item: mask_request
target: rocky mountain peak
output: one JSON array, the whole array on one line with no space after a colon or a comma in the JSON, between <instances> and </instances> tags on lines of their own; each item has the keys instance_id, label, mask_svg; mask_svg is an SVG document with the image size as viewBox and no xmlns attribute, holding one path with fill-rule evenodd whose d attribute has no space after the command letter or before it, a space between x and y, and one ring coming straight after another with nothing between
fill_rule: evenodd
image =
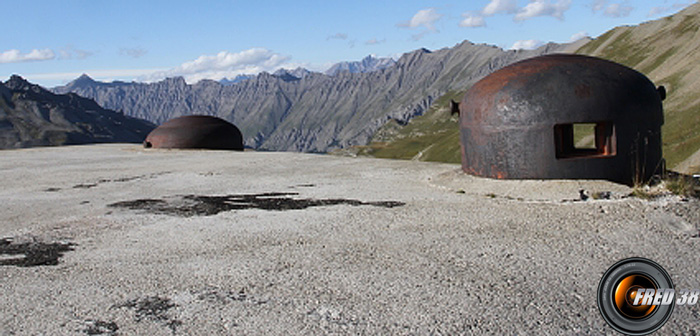
<instances>
[{"instance_id":1,"label":"rocky mountain peak","mask_svg":"<svg viewBox=\"0 0 700 336\"><path fill-rule=\"evenodd\" d=\"M5 86L9 89L13 91L29 90L32 86L36 86L37 85L32 84L22 77L16 74L11 76L9 80L5 82Z\"/></svg>"},{"instance_id":2,"label":"rocky mountain peak","mask_svg":"<svg viewBox=\"0 0 700 336\"><path fill-rule=\"evenodd\" d=\"M176 77L169 77L162 81L167 85L170 86L184 87L188 85L187 84L183 76L178 76Z\"/></svg>"},{"instance_id":3,"label":"rocky mountain peak","mask_svg":"<svg viewBox=\"0 0 700 336\"><path fill-rule=\"evenodd\" d=\"M312 73L312 72L307 69L300 67L295 68L297 69L285 69L281 68L274 72L273 75L285 81L292 81L301 79L306 77Z\"/></svg>"},{"instance_id":4,"label":"rocky mountain peak","mask_svg":"<svg viewBox=\"0 0 700 336\"><path fill-rule=\"evenodd\" d=\"M368 55L360 61L354 62L341 62L335 64L325 72L327 75L334 76L342 72L357 73L363 73L375 71L387 68L395 64L394 60L390 58L378 58L373 55Z\"/></svg>"},{"instance_id":5,"label":"rocky mountain peak","mask_svg":"<svg viewBox=\"0 0 700 336\"><path fill-rule=\"evenodd\" d=\"M396 63L397 65L402 66L409 66L415 63L421 59L426 55L433 53L429 50L424 48L420 48L411 52L403 54Z\"/></svg>"},{"instance_id":6,"label":"rocky mountain peak","mask_svg":"<svg viewBox=\"0 0 700 336\"><path fill-rule=\"evenodd\" d=\"M273 76L277 77L281 79L286 82L299 80L300 78L291 74L288 70L284 69L279 69L273 73Z\"/></svg>"},{"instance_id":7,"label":"rocky mountain peak","mask_svg":"<svg viewBox=\"0 0 700 336\"><path fill-rule=\"evenodd\" d=\"M88 75L84 73L81 76L72 81L68 83L65 87L70 89L71 90L83 88L88 88L96 86L100 84L100 82L98 82L93 79Z\"/></svg>"},{"instance_id":8,"label":"rocky mountain peak","mask_svg":"<svg viewBox=\"0 0 700 336\"><path fill-rule=\"evenodd\" d=\"M97 82L88 75L84 73L73 82L85 84L90 84L95 83Z\"/></svg>"}]
</instances>

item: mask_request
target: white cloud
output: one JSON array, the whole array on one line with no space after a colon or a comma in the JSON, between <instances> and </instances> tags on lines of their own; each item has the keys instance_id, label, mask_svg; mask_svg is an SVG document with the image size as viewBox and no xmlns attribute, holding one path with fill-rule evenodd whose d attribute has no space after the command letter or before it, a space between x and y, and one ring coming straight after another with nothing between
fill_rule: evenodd
<instances>
[{"instance_id":1,"label":"white cloud","mask_svg":"<svg viewBox=\"0 0 700 336\"><path fill-rule=\"evenodd\" d=\"M255 48L235 53L224 51L214 55L203 55L192 61L186 62L174 68L142 69L120 69L88 70L77 72L29 74L21 74L30 81L56 84L65 83L74 79L85 73L94 79L107 82L117 80L148 82L154 82L170 77L182 76L190 84L195 83L203 79L219 80L225 77L232 78L241 74L257 74L264 71L271 72L281 68L292 69L302 66L311 70L320 70L312 65L306 64L288 63L289 58L262 48Z\"/></svg>"},{"instance_id":2,"label":"white cloud","mask_svg":"<svg viewBox=\"0 0 700 336\"><path fill-rule=\"evenodd\" d=\"M592 10L593 12L597 12L601 10L605 7L606 1L607 0L594 0L592 4Z\"/></svg>"},{"instance_id":3,"label":"white cloud","mask_svg":"<svg viewBox=\"0 0 700 336\"><path fill-rule=\"evenodd\" d=\"M430 31L437 31L434 25L443 15L438 13L434 8L428 8L420 10L413 16L411 20L407 22L403 22L398 24L399 27L413 28L424 27Z\"/></svg>"},{"instance_id":4,"label":"white cloud","mask_svg":"<svg viewBox=\"0 0 700 336\"><path fill-rule=\"evenodd\" d=\"M263 48L254 48L236 53L232 53L227 51L222 51L215 55L203 55L192 61L186 62L177 67L164 71L156 72L139 78L139 80L146 81L156 81L168 77L183 76L188 83L194 83L203 79L211 79L218 80L225 77L232 78L241 74L256 74L265 71L272 72L280 68L296 68L298 65L287 63L289 57L283 56Z\"/></svg>"},{"instance_id":5,"label":"white cloud","mask_svg":"<svg viewBox=\"0 0 700 336\"><path fill-rule=\"evenodd\" d=\"M412 35L411 38L413 41L418 41L427 35L427 34L431 32L427 30L419 33L415 34Z\"/></svg>"},{"instance_id":6,"label":"white cloud","mask_svg":"<svg viewBox=\"0 0 700 336\"><path fill-rule=\"evenodd\" d=\"M348 37L349 36L345 33L337 33L333 35L327 37L327 40L334 39L346 40Z\"/></svg>"},{"instance_id":7,"label":"white cloud","mask_svg":"<svg viewBox=\"0 0 700 336\"><path fill-rule=\"evenodd\" d=\"M482 27L486 26L486 23L483 17L476 15L472 13L464 13L462 14L463 18L458 25L461 27Z\"/></svg>"},{"instance_id":8,"label":"white cloud","mask_svg":"<svg viewBox=\"0 0 700 336\"><path fill-rule=\"evenodd\" d=\"M137 47L133 48L120 48L119 54L129 56L133 58L139 58L147 54L148 51L145 49L140 47Z\"/></svg>"},{"instance_id":9,"label":"white cloud","mask_svg":"<svg viewBox=\"0 0 700 336\"><path fill-rule=\"evenodd\" d=\"M660 14L662 14L670 11L684 8L697 1L683 1L681 2L676 2L672 5L670 6L666 6L652 7L649 12L648 11L647 17L654 17Z\"/></svg>"},{"instance_id":10,"label":"white cloud","mask_svg":"<svg viewBox=\"0 0 700 336\"><path fill-rule=\"evenodd\" d=\"M670 7L666 7L663 6L659 7L652 7L649 12L648 11L647 17L653 17L659 14L665 13L666 12L670 10Z\"/></svg>"},{"instance_id":11,"label":"white cloud","mask_svg":"<svg viewBox=\"0 0 700 336\"><path fill-rule=\"evenodd\" d=\"M492 16L498 13L503 12L513 13L517 11L517 0L492 0L482 9L482 15L487 16Z\"/></svg>"},{"instance_id":12,"label":"white cloud","mask_svg":"<svg viewBox=\"0 0 700 336\"><path fill-rule=\"evenodd\" d=\"M278 66L289 58L272 52L263 48L253 48L238 53L234 53L223 51L215 55L203 55L192 61L184 63L176 69L185 74L195 73L204 71L217 70L240 69L251 67L260 67L269 68Z\"/></svg>"},{"instance_id":13,"label":"white cloud","mask_svg":"<svg viewBox=\"0 0 700 336\"><path fill-rule=\"evenodd\" d=\"M387 42L386 41L386 39L383 39L379 40L375 38L374 38L365 42L366 45L375 45L383 43Z\"/></svg>"},{"instance_id":14,"label":"white cloud","mask_svg":"<svg viewBox=\"0 0 700 336\"><path fill-rule=\"evenodd\" d=\"M509 48L514 50L525 49L531 50L543 45L544 43L545 42L539 40L533 39L529 40L520 40L515 42L515 43Z\"/></svg>"},{"instance_id":15,"label":"white cloud","mask_svg":"<svg viewBox=\"0 0 700 336\"><path fill-rule=\"evenodd\" d=\"M606 7L603 13L605 16L617 18L622 17L627 17L634 8L633 7L617 3L613 4L611 4Z\"/></svg>"},{"instance_id":16,"label":"white cloud","mask_svg":"<svg viewBox=\"0 0 700 336\"><path fill-rule=\"evenodd\" d=\"M555 3L552 3L548 0L530 0L530 3L518 11L514 18L515 21L521 21L540 16L551 16L563 21L563 14L571 7L571 0L560 0Z\"/></svg>"},{"instance_id":17,"label":"white cloud","mask_svg":"<svg viewBox=\"0 0 700 336\"><path fill-rule=\"evenodd\" d=\"M569 40L569 42L573 42L577 41L581 39L589 36L587 32L583 31L582 31L572 35Z\"/></svg>"},{"instance_id":18,"label":"white cloud","mask_svg":"<svg viewBox=\"0 0 700 336\"><path fill-rule=\"evenodd\" d=\"M592 8L593 12L603 11L602 12L604 16L616 18L629 16L634 7L627 5L628 0L621 3L616 3L608 4L608 0L595 0L592 4ZM664 8L665 7L654 7L650 12L657 10Z\"/></svg>"},{"instance_id":19,"label":"white cloud","mask_svg":"<svg viewBox=\"0 0 700 336\"><path fill-rule=\"evenodd\" d=\"M357 40L353 38L354 39L350 39L348 34L344 33L336 33L336 34L328 36L326 40L336 39L334 40L342 40L347 41L348 45L350 48L354 48L357 42Z\"/></svg>"},{"instance_id":20,"label":"white cloud","mask_svg":"<svg viewBox=\"0 0 700 336\"><path fill-rule=\"evenodd\" d=\"M48 49L34 49L28 53L24 54L17 49L13 49L0 53L0 63L14 63L34 61L50 60L55 58L55 54L52 50Z\"/></svg>"},{"instance_id":21,"label":"white cloud","mask_svg":"<svg viewBox=\"0 0 700 336\"><path fill-rule=\"evenodd\" d=\"M75 48L73 45L69 45L57 51L59 52L60 59L77 59L82 60L94 54L92 52Z\"/></svg>"}]
</instances>

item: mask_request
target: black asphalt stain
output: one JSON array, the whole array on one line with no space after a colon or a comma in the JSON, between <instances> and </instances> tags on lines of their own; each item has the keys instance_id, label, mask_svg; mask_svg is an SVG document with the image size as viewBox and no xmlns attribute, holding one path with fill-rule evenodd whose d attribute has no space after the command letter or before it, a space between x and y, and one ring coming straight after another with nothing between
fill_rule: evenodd
<instances>
[{"instance_id":1,"label":"black asphalt stain","mask_svg":"<svg viewBox=\"0 0 700 336\"><path fill-rule=\"evenodd\" d=\"M293 189L296 188L312 188L316 186L315 184L297 184L299 185L290 186L288 187Z\"/></svg>"},{"instance_id":2,"label":"black asphalt stain","mask_svg":"<svg viewBox=\"0 0 700 336\"><path fill-rule=\"evenodd\" d=\"M366 202L352 199L296 199L290 197L298 195L298 193L286 193L274 192L272 193L248 194L217 196L206 196L190 195L169 197L165 199L141 199L114 203L107 206L112 207L124 208L132 210L141 210L152 213L172 215L185 217L200 216L211 216L225 211L251 209L259 209L273 211L299 210L311 207L337 205L345 204L355 206L361 206L365 205L391 208L406 205L402 202L392 201Z\"/></svg>"},{"instance_id":3,"label":"black asphalt stain","mask_svg":"<svg viewBox=\"0 0 700 336\"><path fill-rule=\"evenodd\" d=\"M98 320L85 320L85 327L82 331L88 335L116 335L119 328L115 322L109 322Z\"/></svg>"},{"instance_id":4,"label":"black asphalt stain","mask_svg":"<svg viewBox=\"0 0 700 336\"><path fill-rule=\"evenodd\" d=\"M0 243L0 266L17 266L22 267L49 266L58 265L59 259L66 251L73 251L74 244L70 243L62 243L58 242L50 243L37 242L17 243L13 243L13 238L1 238ZM9 259L3 256L11 256Z\"/></svg>"},{"instance_id":5,"label":"black asphalt stain","mask_svg":"<svg viewBox=\"0 0 700 336\"><path fill-rule=\"evenodd\" d=\"M135 322L141 322L144 320L148 320L160 323L170 328L173 334L175 334L178 327L182 325L181 321L171 318L167 311L176 306L169 298L164 298L156 296L151 296L143 298L134 299L118 305L113 306L113 308L126 308L133 309L135 313Z\"/></svg>"},{"instance_id":6,"label":"black asphalt stain","mask_svg":"<svg viewBox=\"0 0 700 336\"><path fill-rule=\"evenodd\" d=\"M122 178L112 179L101 179L96 183L101 183L120 182L127 182L145 178L149 176L143 175L140 176L126 177ZM152 174L150 177L154 177L158 175Z\"/></svg>"},{"instance_id":7,"label":"black asphalt stain","mask_svg":"<svg viewBox=\"0 0 700 336\"><path fill-rule=\"evenodd\" d=\"M87 189L92 188L97 186L97 184L80 184L72 186L74 187L72 188L76 189Z\"/></svg>"}]
</instances>

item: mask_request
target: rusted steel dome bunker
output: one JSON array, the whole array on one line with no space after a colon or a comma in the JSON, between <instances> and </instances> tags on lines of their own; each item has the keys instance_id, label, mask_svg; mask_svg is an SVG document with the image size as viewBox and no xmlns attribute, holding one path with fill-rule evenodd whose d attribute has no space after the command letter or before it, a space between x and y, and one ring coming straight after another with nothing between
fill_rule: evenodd
<instances>
[{"instance_id":1,"label":"rusted steel dome bunker","mask_svg":"<svg viewBox=\"0 0 700 336\"><path fill-rule=\"evenodd\" d=\"M662 86L658 90L647 77L637 71L613 62L588 56L555 54L531 58L500 69L476 83L469 89L459 105L462 155L462 168L467 173L485 177L515 179L605 179L626 184L645 181L662 168L661 129L663 122L662 99L666 96ZM593 145L582 146L575 142L576 134L581 127L590 129L589 139Z\"/></svg>"},{"instance_id":2,"label":"rusted steel dome bunker","mask_svg":"<svg viewBox=\"0 0 700 336\"><path fill-rule=\"evenodd\" d=\"M234 150L244 150L242 135L239 129L234 125L222 119L212 116L196 115L173 118L164 123L148 134L143 144L145 148L168 148L191 149L211 149Z\"/></svg>"}]
</instances>

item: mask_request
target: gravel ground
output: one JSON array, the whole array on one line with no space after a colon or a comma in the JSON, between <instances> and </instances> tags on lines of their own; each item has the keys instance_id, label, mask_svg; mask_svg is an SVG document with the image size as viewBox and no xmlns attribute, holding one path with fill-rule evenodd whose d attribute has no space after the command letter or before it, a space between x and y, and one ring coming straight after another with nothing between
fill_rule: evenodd
<instances>
[{"instance_id":1,"label":"gravel ground","mask_svg":"<svg viewBox=\"0 0 700 336\"><path fill-rule=\"evenodd\" d=\"M456 165L290 153L143 150L133 145L95 145L1 151L0 161L0 335L271 335L294 334L440 335L467 334L616 334L599 315L595 295L600 277L615 261L634 256L650 258L668 270L677 288L699 288L700 206L697 200L670 196L647 200L629 197L630 188L603 181L501 181L464 176ZM679 306L658 334L695 334L700 328L700 308ZM581 201L581 191L590 198Z\"/></svg>"}]
</instances>

